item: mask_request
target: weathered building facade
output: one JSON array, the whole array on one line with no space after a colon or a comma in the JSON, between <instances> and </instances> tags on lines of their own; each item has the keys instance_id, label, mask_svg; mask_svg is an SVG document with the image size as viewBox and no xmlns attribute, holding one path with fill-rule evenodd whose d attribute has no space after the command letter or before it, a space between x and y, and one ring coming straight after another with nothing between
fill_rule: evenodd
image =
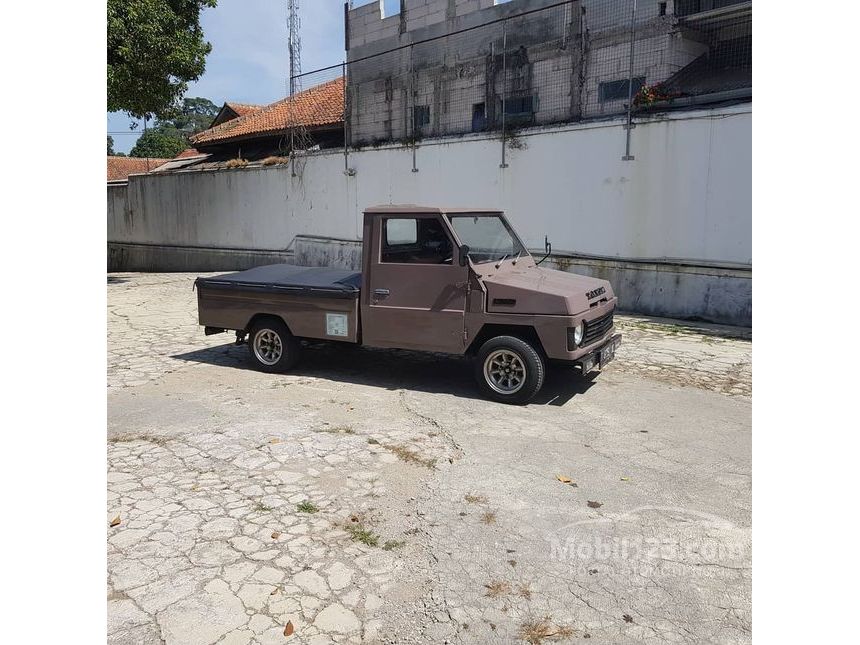
<instances>
[{"instance_id":1,"label":"weathered building facade","mask_svg":"<svg viewBox=\"0 0 860 645\"><path fill-rule=\"evenodd\" d=\"M513 0L498 4L493 0L400 0L400 12L386 17L381 0L350 9L346 13L348 141L354 145L492 130L552 124L619 114L642 87L659 87L695 62L707 59L726 38L749 38L751 3L734 0L639 0L634 21L631 0ZM727 32L726 8L735 17L733 31ZM709 21L697 23L691 18L713 13ZM683 95L685 89L675 84L673 96ZM635 42L631 68L631 37Z\"/></svg>"}]
</instances>

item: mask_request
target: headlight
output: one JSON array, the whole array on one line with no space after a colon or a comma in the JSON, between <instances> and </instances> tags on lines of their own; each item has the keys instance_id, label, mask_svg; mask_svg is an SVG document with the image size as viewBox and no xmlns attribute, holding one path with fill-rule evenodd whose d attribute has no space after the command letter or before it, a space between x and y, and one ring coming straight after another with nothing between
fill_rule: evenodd
<instances>
[{"instance_id":1,"label":"headlight","mask_svg":"<svg viewBox=\"0 0 860 645\"><path fill-rule=\"evenodd\" d=\"M583 334L584 330L583 323L579 322L575 327L568 328L567 336L568 344L568 351L574 351L581 343L583 339Z\"/></svg>"},{"instance_id":2,"label":"headlight","mask_svg":"<svg viewBox=\"0 0 860 645\"><path fill-rule=\"evenodd\" d=\"M583 337L583 333L584 327L581 321L574 328L574 341L577 346L581 344Z\"/></svg>"}]
</instances>

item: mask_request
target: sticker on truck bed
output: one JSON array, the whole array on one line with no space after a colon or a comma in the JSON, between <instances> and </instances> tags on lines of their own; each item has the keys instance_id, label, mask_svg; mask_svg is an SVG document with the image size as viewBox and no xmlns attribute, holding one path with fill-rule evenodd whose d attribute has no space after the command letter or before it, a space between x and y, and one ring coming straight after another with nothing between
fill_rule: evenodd
<instances>
[{"instance_id":1,"label":"sticker on truck bed","mask_svg":"<svg viewBox=\"0 0 860 645\"><path fill-rule=\"evenodd\" d=\"M334 313L326 313L326 334L329 336L337 336L344 337L348 336L348 320L346 314Z\"/></svg>"}]
</instances>

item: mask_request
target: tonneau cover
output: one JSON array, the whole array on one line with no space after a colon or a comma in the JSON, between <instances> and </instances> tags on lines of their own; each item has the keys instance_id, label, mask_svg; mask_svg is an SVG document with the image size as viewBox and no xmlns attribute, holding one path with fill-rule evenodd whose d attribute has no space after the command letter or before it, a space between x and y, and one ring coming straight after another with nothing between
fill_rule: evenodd
<instances>
[{"instance_id":1,"label":"tonneau cover","mask_svg":"<svg viewBox=\"0 0 860 645\"><path fill-rule=\"evenodd\" d=\"M205 278L200 277L194 282L198 286L218 289L262 291L270 291L284 293L292 293L296 295L345 298L357 298L360 291L361 273L343 269L320 267L305 267L286 264L274 264L254 268L244 271Z\"/></svg>"}]
</instances>

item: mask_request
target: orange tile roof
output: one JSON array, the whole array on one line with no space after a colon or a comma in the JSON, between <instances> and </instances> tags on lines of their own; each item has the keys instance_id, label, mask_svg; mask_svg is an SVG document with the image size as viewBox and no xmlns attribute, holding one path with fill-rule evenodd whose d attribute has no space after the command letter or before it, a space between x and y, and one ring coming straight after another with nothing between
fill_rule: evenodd
<instances>
[{"instance_id":1,"label":"orange tile roof","mask_svg":"<svg viewBox=\"0 0 860 645\"><path fill-rule=\"evenodd\" d=\"M237 114L240 116L244 116L251 113L258 111L263 108L263 106L252 104L247 104L231 102L224 103Z\"/></svg>"},{"instance_id":2,"label":"orange tile roof","mask_svg":"<svg viewBox=\"0 0 860 645\"><path fill-rule=\"evenodd\" d=\"M131 174L141 174L146 173L169 161L170 159L150 158L107 156L107 181L114 181L125 180Z\"/></svg>"},{"instance_id":3,"label":"orange tile roof","mask_svg":"<svg viewBox=\"0 0 860 645\"><path fill-rule=\"evenodd\" d=\"M175 156L174 159L178 159L192 157L201 155L206 154L201 152L195 148L187 148Z\"/></svg>"},{"instance_id":4,"label":"orange tile roof","mask_svg":"<svg viewBox=\"0 0 860 645\"><path fill-rule=\"evenodd\" d=\"M191 141L196 145L217 143L278 133L295 126L316 127L343 123L344 101L344 89L343 76L331 81L315 86L238 118L227 121L191 137Z\"/></svg>"}]
</instances>

